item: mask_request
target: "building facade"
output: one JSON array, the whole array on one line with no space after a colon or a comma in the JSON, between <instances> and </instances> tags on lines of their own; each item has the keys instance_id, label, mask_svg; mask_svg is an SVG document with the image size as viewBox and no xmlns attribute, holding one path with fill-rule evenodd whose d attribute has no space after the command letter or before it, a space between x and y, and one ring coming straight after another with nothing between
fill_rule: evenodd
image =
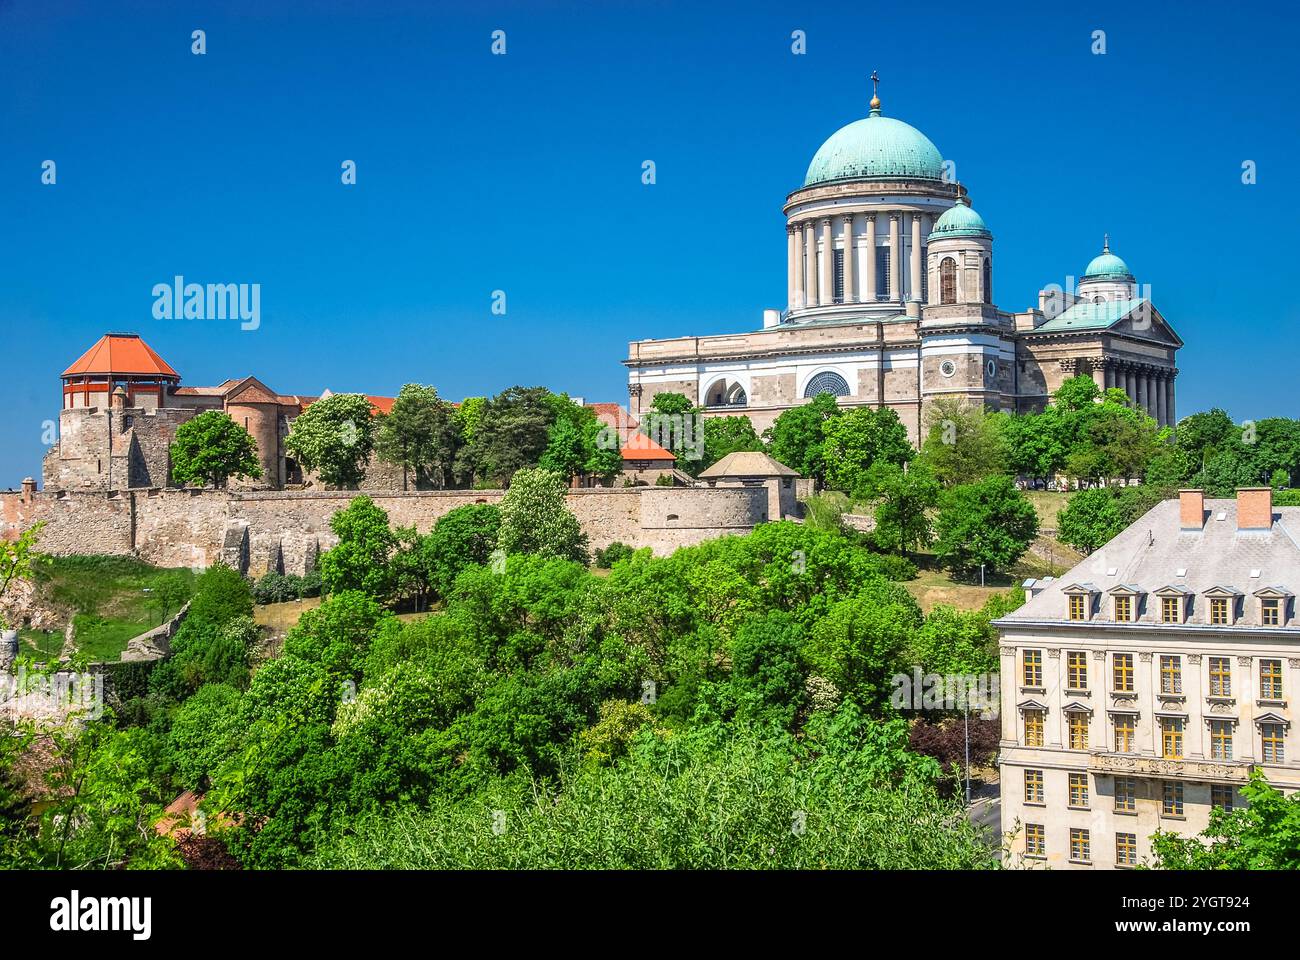
<instances>
[{"instance_id":1,"label":"building facade","mask_svg":"<svg viewBox=\"0 0 1300 960\"><path fill-rule=\"evenodd\" d=\"M1026 582L1026 604L995 623L1001 640L1001 803L1003 832L1012 836L1009 858L1013 864L1059 868L1124 868L1151 861L1150 838L1157 830L1191 835L1205 829L1212 808L1242 805L1240 788L1256 768L1275 786L1288 792L1300 788L1300 760L1294 738L1292 701L1300 687L1300 626L1293 595L1300 580L1300 508L1274 508L1270 489L1242 489L1235 500L1207 500L1199 490L1162 503L1061 578Z\"/></svg>"},{"instance_id":2,"label":"building facade","mask_svg":"<svg viewBox=\"0 0 1300 960\"><path fill-rule=\"evenodd\" d=\"M994 302L993 236L932 142L909 124L884 116L876 96L869 115L835 132L814 155L802 186L786 197L787 308L765 311L762 330L749 333L632 341L628 355L630 410L639 417L660 392L682 393L711 415L746 414L761 431L783 411L828 391L843 405L893 408L916 443L924 432L929 405L941 397L953 397L993 409L1021 411L1041 408L1063 380L1080 373L1092 376L1101 388L1118 387L1162 425L1175 422L1175 356L1181 340L1141 290L1126 264L1110 250L1108 238L1074 289L1044 288L1035 307L1016 314L1000 310Z\"/></svg>"}]
</instances>

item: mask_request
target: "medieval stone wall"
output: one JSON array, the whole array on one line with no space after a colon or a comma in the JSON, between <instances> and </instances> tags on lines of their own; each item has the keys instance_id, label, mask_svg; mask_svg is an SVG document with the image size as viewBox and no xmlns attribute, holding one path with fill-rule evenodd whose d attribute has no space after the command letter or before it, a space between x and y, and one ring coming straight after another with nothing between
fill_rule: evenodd
<instances>
[{"instance_id":1,"label":"medieval stone wall","mask_svg":"<svg viewBox=\"0 0 1300 960\"><path fill-rule=\"evenodd\" d=\"M328 521L357 495L357 491L238 491L151 489L115 492L69 491L0 494L0 534L12 540L37 521L45 521L38 549L55 555L80 554L134 555L162 567L205 567L220 560L256 576L269 570L302 573L314 567L319 553L337 542ZM618 541L637 548L649 546L658 554L728 533L744 533L770 517L769 490L760 486L749 488L586 488L567 491L566 502L586 533L592 550ZM504 490L456 491L366 492L388 514L393 528L411 526L426 533L438 519L457 507L479 503L500 503Z\"/></svg>"}]
</instances>

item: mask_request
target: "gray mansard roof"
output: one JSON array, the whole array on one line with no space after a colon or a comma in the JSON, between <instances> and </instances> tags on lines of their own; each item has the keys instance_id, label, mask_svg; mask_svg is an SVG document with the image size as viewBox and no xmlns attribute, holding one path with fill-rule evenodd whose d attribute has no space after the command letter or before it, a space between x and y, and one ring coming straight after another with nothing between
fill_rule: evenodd
<instances>
[{"instance_id":1,"label":"gray mansard roof","mask_svg":"<svg viewBox=\"0 0 1300 960\"><path fill-rule=\"evenodd\" d=\"M1080 585L1095 586L1100 595L1090 623L1128 626L1114 623L1112 591L1121 586L1140 591L1136 623L1158 624L1161 610L1154 594L1180 590L1191 596L1186 624L1208 628L1208 595L1244 594L1244 609L1238 609L1235 625L1214 630L1259 626L1253 595L1290 596L1300 583L1300 507L1272 507L1273 524L1269 529L1238 530L1236 499L1205 499L1205 520L1201 529L1182 530L1178 499L1164 500L1099 550L1058 578L1025 584L1036 594L1021 607L997 621L1008 626L1051 621L1069 623L1067 595ZM1283 628L1300 631L1300 622L1290 604L1284 604Z\"/></svg>"}]
</instances>

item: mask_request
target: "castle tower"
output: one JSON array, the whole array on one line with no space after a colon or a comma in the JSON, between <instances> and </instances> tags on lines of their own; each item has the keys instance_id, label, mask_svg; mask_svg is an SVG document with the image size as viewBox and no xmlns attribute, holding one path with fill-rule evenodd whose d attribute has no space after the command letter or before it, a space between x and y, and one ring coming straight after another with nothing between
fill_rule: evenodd
<instances>
[{"instance_id":1,"label":"castle tower","mask_svg":"<svg viewBox=\"0 0 1300 960\"><path fill-rule=\"evenodd\" d=\"M1010 331L1007 319L994 307L992 292L992 235L984 221L963 196L937 220L927 244L928 298L920 327L921 347L923 426L934 400L944 396L995 410L1003 407L1003 396L1012 394L1014 349L1007 337Z\"/></svg>"},{"instance_id":2,"label":"castle tower","mask_svg":"<svg viewBox=\"0 0 1300 960\"><path fill-rule=\"evenodd\" d=\"M164 407L169 389L179 384L180 375L136 334L110 333L103 336L63 373L63 409L109 407L110 394L119 386L125 390L125 407L146 409Z\"/></svg>"}]
</instances>

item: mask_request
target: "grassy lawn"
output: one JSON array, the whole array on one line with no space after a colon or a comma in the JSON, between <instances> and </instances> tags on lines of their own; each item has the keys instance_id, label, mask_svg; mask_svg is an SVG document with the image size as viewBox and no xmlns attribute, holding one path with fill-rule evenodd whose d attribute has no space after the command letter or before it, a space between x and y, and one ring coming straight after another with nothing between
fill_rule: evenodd
<instances>
[{"instance_id":1,"label":"grassy lawn","mask_svg":"<svg viewBox=\"0 0 1300 960\"><path fill-rule=\"evenodd\" d=\"M130 639L158 625L177 610L193 593L195 573L188 569L171 570L152 566L130 557L96 556L49 557L36 574L36 587L52 605L65 610L73 623L78 648L96 660L118 660ZM62 631L52 632L25 630L20 634L27 649L40 655L56 656L63 646ZM162 599L170 593L169 602L164 606Z\"/></svg>"},{"instance_id":2,"label":"grassy lawn","mask_svg":"<svg viewBox=\"0 0 1300 960\"><path fill-rule=\"evenodd\" d=\"M38 660L45 661L59 657L64 641L63 631L42 631L29 628L20 630L20 653L34 655Z\"/></svg>"},{"instance_id":3,"label":"grassy lawn","mask_svg":"<svg viewBox=\"0 0 1300 960\"><path fill-rule=\"evenodd\" d=\"M1032 490L1024 492L1035 508L1042 528L1054 530L1058 528L1058 514L1065 507L1070 494L1065 492L1057 492Z\"/></svg>"}]
</instances>

